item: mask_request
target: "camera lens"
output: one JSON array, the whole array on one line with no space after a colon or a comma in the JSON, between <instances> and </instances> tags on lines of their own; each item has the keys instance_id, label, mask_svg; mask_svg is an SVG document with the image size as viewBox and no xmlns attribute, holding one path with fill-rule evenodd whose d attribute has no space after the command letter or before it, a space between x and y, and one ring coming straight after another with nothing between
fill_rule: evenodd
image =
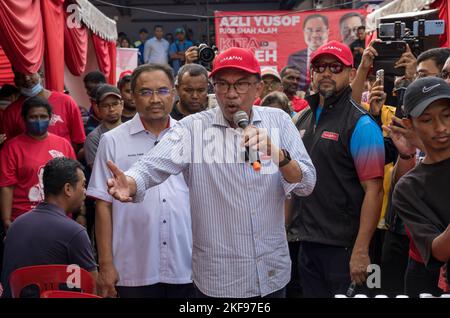
<instances>
[{"instance_id":1,"label":"camera lens","mask_svg":"<svg viewBox=\"0 0 450 318\"><path fill-rule=\"evenodd\" d=\"M209 63L213 61L215 56L215 53L213 49L204 44L201 44L199 47L199 53L198 51L199 61L206 63Z\"/></svg>"}]
</instances>

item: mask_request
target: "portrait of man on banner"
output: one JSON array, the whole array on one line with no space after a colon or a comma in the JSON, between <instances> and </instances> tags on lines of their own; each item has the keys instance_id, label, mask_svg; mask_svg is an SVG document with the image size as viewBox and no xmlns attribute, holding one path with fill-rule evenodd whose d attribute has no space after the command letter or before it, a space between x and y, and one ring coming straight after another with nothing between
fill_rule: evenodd
<instances>
[{"instance_id":1,"label":"portrait of man on banner","mask_svg":"<svg viewBox=\"0 0 450 318\"><path fill-rule=\"evenodd\" d=\"M299 67L301 71L300 77L299 90L306 91L309 86L309 63L310 57L315 50L322 45L328 42L329 32L329 22L326 16L319 14L313 14L305 17L303 24L303 30L304 40L307 46L307 48L300 50L289 55L287 65L294 65Z\"/></svg>"}]
</instances>

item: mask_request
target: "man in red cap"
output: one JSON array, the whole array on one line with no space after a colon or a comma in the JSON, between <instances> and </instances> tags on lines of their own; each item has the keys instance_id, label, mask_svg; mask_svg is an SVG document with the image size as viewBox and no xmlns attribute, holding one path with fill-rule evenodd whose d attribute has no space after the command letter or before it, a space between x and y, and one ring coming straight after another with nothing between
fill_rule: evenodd
<instances>
[{"instance_id":1,"label":"man in red cap","mask_svg":"<svg viewBox=\"0 0 450 318\"><path fill-rule=\"evenodd\" d=\"M285 285L290 281L291 264L284 227L284 203L286 196L293 192L300 196L310 195L315 183L315 170L295 127L288 114L279 109L266 107L253 107L253 102L262 89L259 63L251 51L240 48L231 48L216 56L211 74L219 107L189 115L178 122L176 126L162 138L152 150L142 157L125 173L109 160L108 165L113 175L108 181L109 194L121 202L142 201L145 190L163 182L169 175L183 173L189 188L193 240L192 259L193 278L199 297L285 297ZM245 150L245 144L251 153L259 150L262 168L258 172L242 158ZM238 119L251 126L243 131L238 130Z\"/></svg>"},{"instance_id":2,"label":"man in red cap","mask_svg":"<svg viewBox=\"0 0 450 318\"><path fill-rule=\"evenodd\" d=\"M347 45L336 41L332 41L318 48L311 58L312 81L319 93L309 96L307 100L313 113L299 125L303 140L318 173L317 184L311 195L300 200L300 204L295 212L297 216L298 238L301 242L299 254L299 274L305 297L332 297L336 294L345 294L351 283L362 285L366 278L370 260L368 251L370 242L377 225L383 197L384 151L383 137L380 129L376 123L351 97L350 79L354 74L352 53Z\"/></svg>"}]
</instances>

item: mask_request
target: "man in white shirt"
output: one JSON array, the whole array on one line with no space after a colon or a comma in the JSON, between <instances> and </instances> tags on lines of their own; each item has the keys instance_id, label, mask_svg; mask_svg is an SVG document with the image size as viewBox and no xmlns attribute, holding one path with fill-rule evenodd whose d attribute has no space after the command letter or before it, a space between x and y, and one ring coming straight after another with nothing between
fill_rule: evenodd
<instances>
[{"instance_id":1,"label":"man in white shirt","mask_svg":"<svg viewBox=\"0 0 450 318\"><path fill-rule=\"evenodd\" d=\"M107 160L113 160L122 169L128 169L142 156L153 148L177 121L170 117L175 94L172 70L168 65L151 64L143 65L133 72L131 85L135 98L137 113L131 120L104 134L100 141L87 194L96 198L96 232L99 266L98 291L102 297L114 297L118 294L122 298L132 297L181 298L193 297L194 289L191 276L192 246L191 221L188 189L182 174L172 176L158 186L146 191L144 201L138 204L124 204L110 197L106 186L107 180L112 175L106 165Z\"/></svg>"},{"instance_id":2,"label":"man in white shirt","mask_svg":"<svg viewBox=\"0 0 450 318\"><path fill-rule=\"evenodd\" d=\"M144 63L151 63L168 64L168 60L169 42L163 38L164 33L162 25L156 25L154 28L154 37L146 41L144 49Z\"/></svg>"}]
</instances>

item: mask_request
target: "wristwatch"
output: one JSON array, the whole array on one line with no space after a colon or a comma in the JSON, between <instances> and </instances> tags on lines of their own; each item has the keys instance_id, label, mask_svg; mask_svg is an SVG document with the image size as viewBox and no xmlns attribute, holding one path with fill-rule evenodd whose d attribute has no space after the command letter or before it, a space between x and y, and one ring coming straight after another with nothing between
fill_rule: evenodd
<instances>
[{"instance_id":1,"label":"wristwatch","mask_svg":"<svg viewBox=\"0 0 450 318\"><path fill-rule=\"evenodd\" d=\"M289 153L286 149L281 149L282 153L283 153L284 159L281 161L280 161L278 165L280 168L286 165L291 161L291 157Z\"/></svg>"}]
</instances>

